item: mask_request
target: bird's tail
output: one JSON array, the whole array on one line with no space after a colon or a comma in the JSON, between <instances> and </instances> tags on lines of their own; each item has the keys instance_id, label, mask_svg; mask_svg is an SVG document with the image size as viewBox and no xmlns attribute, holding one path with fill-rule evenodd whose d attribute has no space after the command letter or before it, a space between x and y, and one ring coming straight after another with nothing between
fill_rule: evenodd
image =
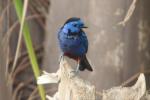
<instances>
[{"instance_id":1,"label":"bird's tail","mask_svg":"<svg viewBox=\"0 0 150 100\"><path fill-rule=\"evenodd\" d=\"M93 70L90 64L89 65L89 60L88 62L87 58L85 54L80 60L79 65L79 69L80 71L84 71L86 69L90 71L94 71Z\"/></svg>"}]
</instances>

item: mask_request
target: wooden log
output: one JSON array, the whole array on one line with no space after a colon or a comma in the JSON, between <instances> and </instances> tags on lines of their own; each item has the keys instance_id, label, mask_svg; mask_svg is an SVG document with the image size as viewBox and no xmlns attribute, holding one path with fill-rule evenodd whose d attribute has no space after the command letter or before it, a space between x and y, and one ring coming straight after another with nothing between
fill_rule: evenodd
<instances>
[{"instance_id":1,"label":"wooden log","mask_svg":"<svg viewBox=\"0 0 150 100\"><path fill-rule=\"evenodd\" d=\"M72 68L65 59L60 62L60 66L59 70L55 73L51 73L43 72L45 73L41 76L39 78L37 83L40 84L55 83L59 84L58 89L58 90L53 97L47 95L47 99L50 100L140 100L143 95L145 94L146 88L145 79L144 74L140 74L140 75L136 83L131 87L121 87L121 86L110 88L112 89L105 90L101 92L96 91L96 87L89 82L85 80L78 76Z\"/></svg>"}]
</instances>

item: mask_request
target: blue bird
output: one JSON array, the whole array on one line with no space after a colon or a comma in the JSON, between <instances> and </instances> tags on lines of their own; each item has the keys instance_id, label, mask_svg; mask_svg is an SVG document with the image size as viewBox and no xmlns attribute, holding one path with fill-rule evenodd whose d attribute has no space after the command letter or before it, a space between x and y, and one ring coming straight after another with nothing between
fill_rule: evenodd
<instances>
[{"instance_id":1,"label":"blue bird","mask_svg":"<svg viewBox=\"0 0 150 100\"><path fill-rule=\"evenodd\" d=\"M77 68L77 72L78 70L83 71L86 69L90 71L94 71L93 70L87 59L86 54L88 50L88 40L86 35L84 31L83 32L83 28L87 28L84 24L82 20L80 18L74 17L69 19L65 22L65 23L61 28L58 33L58 39L61 51L62 51L62 56L66 56L75 60L78 62Z\"/></svg>"}]
</instances>

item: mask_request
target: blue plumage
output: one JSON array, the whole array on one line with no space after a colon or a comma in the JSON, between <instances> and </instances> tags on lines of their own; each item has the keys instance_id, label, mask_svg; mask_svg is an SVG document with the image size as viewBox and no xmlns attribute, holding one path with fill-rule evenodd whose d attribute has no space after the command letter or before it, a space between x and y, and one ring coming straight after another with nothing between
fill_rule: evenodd
<instances>
[{"instance_id":1,"label":"blue plumage","mask_svg":"<svg viewBox=\"0 0 150 100\"><path fill-rule=\"evenodd\" d=\"M86 57L86 54L88 50L88 40L85 33L82 28L87 28L84 25L83 21L79 18L74 17L69 19L68 19L64 25L63 26L58 33L58 38L61 50L63 53L63 55L67 56L76 60L79 62L79 70L81 70L81 71L85 69L87 69L91 71L92 71L92 69Z\"/></svg>"}]
</instances>

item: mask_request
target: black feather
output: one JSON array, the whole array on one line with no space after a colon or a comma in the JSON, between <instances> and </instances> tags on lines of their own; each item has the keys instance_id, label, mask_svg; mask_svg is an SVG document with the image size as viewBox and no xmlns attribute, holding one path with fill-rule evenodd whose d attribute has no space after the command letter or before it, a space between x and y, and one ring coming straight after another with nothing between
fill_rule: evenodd
<instances>
[{"instance_id":1,"label":"black feather","mask_svg":"<svg viewBox=\"0 0 150 100\"><path fill-rule=\"evenodd\" d=\"M70 18L66 21L64 25L70 22L77 21L81 19L77 17L73 17L71 18Z\"/></svg>"},{"instance_id":2,"label":"black feather","mask_svg":"<svg viewBox=\"0 0 150 100\"><path fill-rule=\"evenodd\" d=\"M82 56L84 57L81 57L79 64L79 69L80 71L84 71L86 69L90 71L94 71L93 70L87 59L86 55Z\"/></svg>"}]
</instances>

